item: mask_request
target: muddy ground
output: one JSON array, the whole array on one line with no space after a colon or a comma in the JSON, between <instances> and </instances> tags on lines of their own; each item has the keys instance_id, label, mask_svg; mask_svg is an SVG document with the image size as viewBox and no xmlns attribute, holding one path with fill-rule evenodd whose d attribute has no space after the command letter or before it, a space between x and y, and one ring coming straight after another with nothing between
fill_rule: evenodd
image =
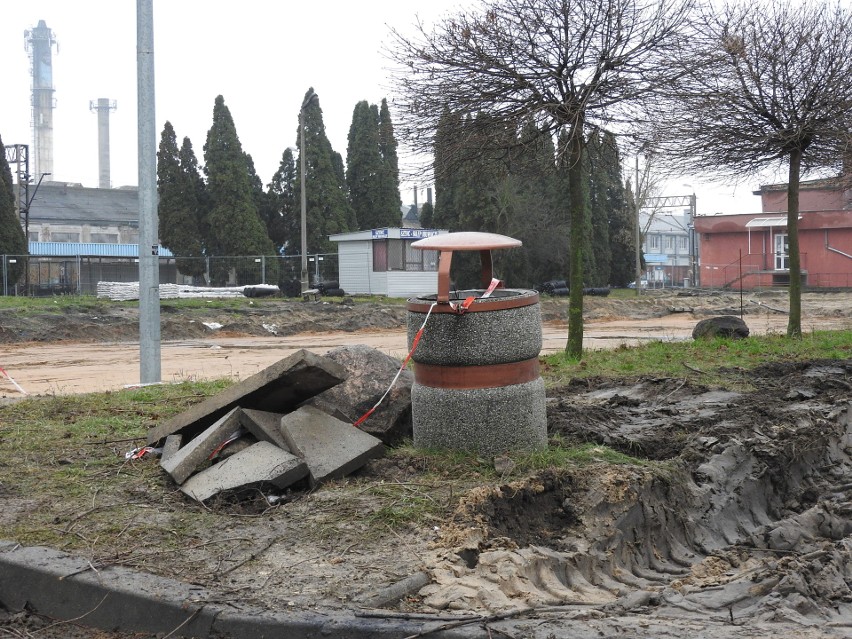
<instances>
[{"instance_id":1,"label":"muddy ground","mask_svg":"<svg viewBox=\"0 0 852 639\"><path fill-rule=\"evenodd\" d=\"M82 514L46 495L22 495L8 473L0 484L0 530L9 530L37 512L52 509L64 549L87 557L94 569L124 565L201 584L217 602L233 601L269 609L362 609L386 587L416 573L425 573L430 584L385 607L401 614L498 614L528 607L531 611L483 629L481 636L537 637L850 637L852 630L852 360L767 365L754 371L730 371L748 391L734 392L700 385L700 378L584 379L548 391L548 429L553 446L586 445L597 461L522 473L508 459L476 459L464 483L445 467L413 451L400 451L370 464L359 474L314 492L296 491L281 495L265 489L219 497L203 507L179 494L152 460L125 463L121 443L99 453L114 456L114 472L125 478L120 494L92 493ZM610 317L628 317L706 302L715 312L739 303L736 297L714 299L650 298L625 312L619 299L592 303L586 309ZM822 309L845 324L852 312L848 297L822 296ZM0 633L28 637L38 620L0 621ZM53 461L86 472L87 463L64 450ZM610 448L639 460L630 464L613 463ZM0 449L15 436L14 429L0 427ZM760 303L783 310L784 300L763 298ZM429 506L416 518L399 517L421 505ZM9 328L4 319L0 337L8 341Z\"/></svg>"}]
</instances>

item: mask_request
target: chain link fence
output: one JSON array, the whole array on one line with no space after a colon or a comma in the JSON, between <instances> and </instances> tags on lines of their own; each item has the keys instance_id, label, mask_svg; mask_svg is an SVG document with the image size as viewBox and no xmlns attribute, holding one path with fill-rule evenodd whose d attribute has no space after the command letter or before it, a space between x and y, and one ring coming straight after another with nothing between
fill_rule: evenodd
<instances>
[{"instance_id":1,"label":"chain link fence","mask_svg":"<svg viewBox=\"0 0 852 639\"><path fill-rule=\"evenodd\" d=\"M139 258L72 255L60 256L2 255L0 291L3 295L43 296L69 294L78 295L96 295L98 282L139 282ZM285 296L293 297L301 294L301 256L251 256L191 258L159 257L159 283L213 287L230 287L263 284L277 285ZM339 260L337 254L316 254L308 256L308 280L311 287L339 280Z\"/></svg>"}]
</instances>

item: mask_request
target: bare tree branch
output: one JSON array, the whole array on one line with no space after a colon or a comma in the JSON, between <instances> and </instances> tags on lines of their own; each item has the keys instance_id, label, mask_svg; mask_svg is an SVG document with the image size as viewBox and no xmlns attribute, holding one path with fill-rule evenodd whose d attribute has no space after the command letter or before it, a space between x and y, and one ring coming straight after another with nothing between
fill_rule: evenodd
<instances>
[{"instance_id":1,"label":"bare tree branch","mask_svg":"<svg viewBox=\"0 0 852 639\"><path fill-rule=\"evenodd\" d=\"M694 0L495 0L481 4L478 10L447 17L431 30L419 23L413 38L394 30L388 52L404 71L396 77L397 134L415 151L430 155L440 121L443 131L450 131L451 145L442 145L442 157L435 159L435 171L451 171L457 163L497 149L519 144L517 133L524 122L532 122L537 136L548 136L554 141L563 133L567 134L560 148L569 171L568 182L580 193L582 162L588 132L598 129L629 126L641 100L649 98L662 84L672 79L666 60L682 47L680 39ZM583 248L579 233L573 233L570 254L569 354L578 358L582 350L582 328ZM585 228L586 211L580 197L571 202L571 229ZM506 136L498 124L513 133ZM456 129L447 128L455 117Z\"/></svg>"},{"instance_id":2,"label":"bare tree branch","mask_svg":"<svg viewBox=\"0 0 852 639\"><path fill-rule=\"evenodd\" d=\"M788 166L787 231L789 240L790 314L787 334L792 337L801 336L801 274L798 241L799 187L800 177L810 171L839 169L849 157L849 142L852 129L852 12L845 4L806 0L775 0L769 5L738 0L717 13L707 10L672 61L680 70L665 97L647 120L661 158L676 167L726 173L740 179L780 166Z\"/></svg>"}]
</instances>

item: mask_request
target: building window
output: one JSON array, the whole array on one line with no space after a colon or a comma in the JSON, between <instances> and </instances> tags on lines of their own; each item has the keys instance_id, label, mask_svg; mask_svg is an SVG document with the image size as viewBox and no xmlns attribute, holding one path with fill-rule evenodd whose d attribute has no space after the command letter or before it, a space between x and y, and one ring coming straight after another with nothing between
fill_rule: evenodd
<instances>
[{"instance_id":1,"label":"building window","mask_svg":"<svg viewBox=\"0 0 852 639\"><path fill-rule=\"evenodd\" d=\"M69 243L73 242L75 243L80 241L80 234L71 232L52 232L50 237L52 242L65 242Z\"/></svg>"},{"instance_id":2,"label":"building window","mask_svg":"<svg viewBox=\"0 0 852 639\"><path fill-rule=\"evenodd\" d=\"M665 252L674 252L675 240L674 236L668 235L664 239Z\"/></svg>"},{"instance_id":3,"label":"building window","mask_svg":"<svg viewBox=\"0 0 852 639\"><path fill-rule=\"evenodd\" d=\"M39 232L37 231L29 231L28 238L29 242L30 241L36 242L39 241Z\"/></svg>"},{"instance_id":4,"label":"building window","mask_svg":"<svg viewBox=\"0 0 852 639\"><path fill-rule=\"evenodd\" d=\"M678 246L680 250L687 251L688 249L688 238L683 236L678 238Z\"/></svg>"},{"instance_id":5,"label":"building window","mask_svg":"<svg viewBox=\"0 0 852 639\"><path fill-rule=\"evenodd\" d=\"M414 272L419 271L437 271L438 265L438 258L437 251L416 249L411 246L411 241L397 239L372 240L373 250L373 272L400 271Z\"/></svg>"},{"instance_id":6,"label":"building window","mask_svg":"<svg viewBox=\"0 0 852 639\"><path fill-rule=\"evenodd\" d=\"M112 233L91 233L91 242L96 243L113 243L113 244L118 242L118 234Z\"/></svg>"},{"instance_id":7,"label":"building window","mask_svg":"<svg viewBox=\"0 0 852 639\"><path fill-rule=\"evenodd\" d=\"M404 262L405 246L406 242L400 240L392 239L388 241L387 264L387 270L391 271L396 270L405 270Z\"/></svg>"},{"instance_id":8,"label":"building window","mask_svg":"<svg viewBox=\"0 0 852 639\"><path fill-rule=\"evenodd\" d=\"M660 247L660 235L649 235L647 238L647 243L649 251L659 251Z\"/></svg>"}]
</instances>

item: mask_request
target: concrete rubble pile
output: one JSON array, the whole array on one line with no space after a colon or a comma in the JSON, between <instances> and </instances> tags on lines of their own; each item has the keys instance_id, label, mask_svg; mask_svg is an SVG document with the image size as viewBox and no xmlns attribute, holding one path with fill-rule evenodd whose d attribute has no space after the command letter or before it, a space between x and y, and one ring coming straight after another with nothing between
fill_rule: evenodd
<instances>
[{"instance_id":1,"label":"concrete rubble pile","mask_svg":"<svg viewBox=\"0 0 852 639\"><path fill-rule=\"evenodd\" d=\"M352 411L359 408L333 394L323 397L330 388L351 386L348 369L332 359L301 350L249 378L230 387L151 429L148 434L148 445L162 445L161 465L187 495L201 502L223 491L263 484L285 489L303 480L313 488L329 480L343 477L359 469L370 460L384 455L385 445L381 439L353 426ZM410 395L402 394L387 411L397 428L410 428ZM370 370L353 376L375 380ZM387 424L378 419L379 429L388 437ZM409 416L408 424L398 418L400 414ZM349 352L342 357L346 361L353 361ZM347 347L356 350L368 347Z\"/></svg>"}]
</instances>

